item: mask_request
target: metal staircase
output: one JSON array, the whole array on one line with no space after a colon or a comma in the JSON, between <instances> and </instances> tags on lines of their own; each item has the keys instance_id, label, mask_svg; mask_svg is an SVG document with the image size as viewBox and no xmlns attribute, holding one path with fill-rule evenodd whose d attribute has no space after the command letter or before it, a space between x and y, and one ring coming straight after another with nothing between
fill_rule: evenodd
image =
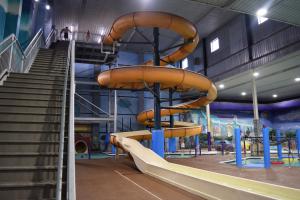
<instances>
[{"instance_id":1,"label":"metal staircase","mask_svg":"<svg viewBox=\"0 0 300 200\"><path fill-rule=\"evenodd\" d=\"M28 73L10 73L7 79L0 88L0 199L60 199L56 194L61 194L61 199L67 199L67 192L68 134L65 134L64 141L60 141L61 136L62 116L64 105L67 105L65 111L65 133L67 133L69 128L68 124L69 122L68 98L64 98L64 89L66 85L66 74L69 68L68 63L69 42L57 42L52 44L50 49L40 49ZM60 144L64 146L63 162L61 163L62 179L62 183L59 183L60 164L59 160L60 156Z\"/></svg>"}]
</instances>

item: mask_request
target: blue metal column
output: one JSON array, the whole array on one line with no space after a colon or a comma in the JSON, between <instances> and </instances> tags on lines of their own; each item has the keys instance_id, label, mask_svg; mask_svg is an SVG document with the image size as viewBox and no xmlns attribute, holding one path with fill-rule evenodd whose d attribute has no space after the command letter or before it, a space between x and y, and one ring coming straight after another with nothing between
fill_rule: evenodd
<instances>
[{"instance_id":1,"label":"blue metal column","mask_svg":"<svg viewBox=\"0 0 300 200\"><path fill-rule=\"evenodd\" d=\"M296 138L297 146L298 158L300 155L300 129L297 129L296 134Z\"/></svg>"},{"instance_id":2,"label":"blue metal column","mask_svg":"<svg viewBox=\"0 0 300 200\"><path fill-rule=\"evenodd\" d=\"M164 133L162 129L161 128L161 124L160 103L160 83L154 83L154 128L152 131L152 150L159 155L159 156L164 157ZM159 44L159 28L155 27L153 29L154 44L153 42L154 55L153 58L154 62L153 62L155 66L159 66L160 65Z\"/></svg>"},{"instance_id":3,"label":"blue metal column","mask_svg":"<svg viewBox=\"0 0 300 200\"><path fill-rule=\"evenodd\" d=\"M176 139L174 136L173 138L169 138L168 143L168 145L169 149L168 147L169 152L176 152ZM169 89L169 106L173 106L173 99L172 101L173 95L173 89L171 89L173 88ZM174 116L172 115L170 115L170 128L173 128L174 126Z\"/></svg>"},{"instance_id":4,"label":"blue metal column","mask_svg":"<svg viewBox=\"0 0 300 200\"><path fill-rule=\"evenodd\" d=\"M169 138L168 143L169 149L168 147L169 152L176 152L176 139L174 136L173 138Z\"/></svg>"},{"instance_id":5,"label":"blue metal column","mask_svg":"<svg viewBox=\"0 0 300 200\"><path fill-rule=\"evenodd\" d=\"M195 135L195 154L197 157L200 153L200 146L199 139L199 135L197 135L199 134Z\"/></svg>"},{"instance_id":6,"label":"blue metal column","mask_svg":"<svg viewBox=\"0 0 300 200\"><path fill-rule=\"evenodd\" d=\"M116 149L115 145L112 145L111 150L112 150L112 154L115 154L116 153Z\"/></svg>"},{"instance_id":7,"label":"blue metal column","mask_svg":"<svg viewBox=\"0 0 300 200\"><path fill-rule=\"evenodd\" d=\"M281 140L281 136L280 129L277 129L276 131L276 135L277 149L278 160L282 160L282 149Z\"/></svg>"},{"instance_id":8,"label":"blue metal column","mask_svg":"<svg viewBox=\"0 0 300 200\"><path fill-rule=\"evenodd\" d=\"M264 167L267 169L271 167L270 154L270 149L269 132L269 128L263 128L263 140L264 156Z\"/></svg>"},{"instance_id":9,"label":"blue metal column","mask_svg":"<svg viewBox=\"0 0 300 200\"><path fill-rule=\"evenodd\" d=\"M208 151L211 151L211 133L209 132L207 132L207 139L208 147Z\"/></svg>"},{"instance_id":10,"label":"blue metal column","mask_svg":"<svg viewBox=\"0 0 300 200\"><path fill-rule=\"evenodd\" d=\"M234 129L235 139L235 143L236 159L236 166L240 168L242 167L242 159L241 144L241 133L240 128L236 128Z\"/></svg>"}]
</instances>

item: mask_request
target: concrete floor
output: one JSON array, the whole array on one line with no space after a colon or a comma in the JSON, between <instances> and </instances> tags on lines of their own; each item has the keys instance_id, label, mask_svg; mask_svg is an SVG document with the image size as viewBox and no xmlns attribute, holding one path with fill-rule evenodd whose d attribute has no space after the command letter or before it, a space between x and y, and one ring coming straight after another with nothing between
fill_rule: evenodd
<instances>
[{"instance_id":1,"label":"concrete floor","mask_svg":"<svg viewBox=\"0 0 300 200\"><path fill-rule=\"evenodd\" d=\"M76 173L77 199L81 200L86 199L92 200L95 199L115 200L119 199L142 200L160 199L184 200L201 199L201 198L144 174L140 173L135 167L132 161L121 157L118 161L113 158L100 159L94 160L76 160ZM221 161L233 159L233 155L227 155L223 156L219 155L207 155L194 158L173 159L167 159L171 162L217 172L270 183L280 185L297 188L300 188L300 181L299 177L300 173L300 168L293 168L274 166L270 170L260 169L239 169L232 165L218 163Z\"/></svg>"},{"instance_id":2,"label":"concrete floor","mask_svg":"<svg viewBox=\"0 0 300 200\"><path fill-rule=\"evenodd\" d=\"M167 160L174 163L175 163L193 167L225 174L264 182L290 187L296 188L300 189L300 167L293 167L291 168L278 165L272 165L271 169L267 170L263 168L253 168L249 169L246 168L240 169L233 165L220 163L218 162L222 161L235 159L234 155L207 155L201 156L195 158L176 159L172 158Z\"/></svg>"},{"instance_id":3,"label":"concrete floor","mask_svg":"<svg viewBox=\"0 0 300 200\"><path fill-rule=\"evenodd\" d=\"M141 173L136 169L132 161L122 158L116 161L112 158L105 158L107 159L87 160L76 160L76 185L77 199L80 200L121 200L166 200L170 199L175 200L199 200L203 199L199 197L149 176Z\"/></svg>"}]
</instances>

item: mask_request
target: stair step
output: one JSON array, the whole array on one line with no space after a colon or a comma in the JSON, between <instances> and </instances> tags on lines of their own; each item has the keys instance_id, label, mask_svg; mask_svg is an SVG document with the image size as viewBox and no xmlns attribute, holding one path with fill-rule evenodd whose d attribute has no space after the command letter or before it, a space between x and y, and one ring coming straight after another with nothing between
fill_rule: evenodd
<instances>
[{"instance_id":1,"label":"stair step","mask_svg":"<svg viewBox=\"0 0 300 200\"><path fill-rule=\"evenodd\" d=\"M8 113L0 113L0 121L3 122L39 122L43 123L49 122L51 123L56 122L60 122L61 117L60 116L60 115L41 114L18 114L12 113L14 114Z\"/></svg>"},{"instance_id":2,"label":"stair step","mask_svg":"<svg viewBox=\"0 0 300 200\"><path fill-rule=\"evenodd\" d=\"M60 130L60 123L49 123L51 122L45 123L33 123L35 122L28 123L14 122L16 123L0 122L0 131L3 132L14 132L16 131L21 132L19 131L28 132L59 132Z\"/></svg>"},{"instance_id":3,"label":"stair step","mask_svg":"<svg viewBox=\"0 0 300 200\"><path fill-rule=\"evenodd\" d=\"M45 76L60 77L65 77L65 75L63 74L47 73L46 75L46 73L34 72L30 72L29 75L38 75Z\"/></svg>"},{"instance_id":4,"label":"stair step","mask_svg":"<svg viewBox=\"0 0 300 200\"><path fill-rule=\"evenodd\" d=\"M0 193L1 199L9 200L16 199L20 200L31 199L50 199L55 198L56 186L56 182L54 181L48 181L46 182L36 182L38 183L32 182L27 182L23 183L21 182L17 182L9 184L0 184Z\"/></svg>"},{"instance_id":5,"label":"stair step","mask_svg":"<svg viewBox=\"0 0 300 200\"><path fill-rule=\"evenodd\" d=\"M42 132L26 132L18 131L12 132L13 131L9 131L5 132L0 132L0 140L22 140L27 141L25 140L40 141L38 140L42 141L49 140L58 141L60 137L59 136L59 131L55 132L46 132L48 131Z\"/></svg>"},{"instance_id":6,"label":"stair step","mask_svg":"<svg viewBox=\"0 0 300 200\"><path fill-rule=\"evenodd\" d=\"M62 102L61 101L57 101L51 100L52 101L38 100L32 100L14 99L0 99L0 105L11 106L20 106L37 107L45 107L56 108L60 108L62 106Z\"/></svg>"},{"instance_id":7,"label":"stair step","mask_svg":"<svg viewBox=\"0 0 300 200\"><path fill-rule=\"evenodd\" d=\"M17 167L13 166L5 167L0 167L0 185L6 183L5 185L7 185L7 183L12 183L18 180L18 182L35 182L52 181L56 181L57 177L57 170L58 170L57 166L53 166L49 165L51 166L31 166ZM66 173L66 166L63 166L63 169Z\"/></svg>"},{"instance_id":8,"label":"stair step","mask_svg":"<svg viewBox=\"0 0 300 200\"><path fill-rule=\"evenodd\" d=\"M0 113L8 113L25 114L59 114L61 113L61 109L60 107L50 108L48 106L46 107L40 107L34 106L36 107L22 106L17 106L19 107L13 106L4 106L0 105Z\"/></svg>"},{"instance_id":9,"label":"stair step","mask_svg":"<svg viewBox=\"0 0 300 200\"><path fill-rule=\"evenodd\" d=\"M40 61L44 62L45 61L50 62L57 61L62 62L66 62L67 58L63 55L58 54L54 55L56 54L52 55L54 54L48 54L42 55L44 54L38 54L38 56L36 57L34 61Z\"/></svg>"},{"instance_id":10,"label":"stair step","mask_svg":"<svg viewBox=\"0 0 300 200\"><path fill-rule=\"evenodd\" d=\"M64 81L62 80L51 80L37 79L23 78L17 77L13 77L9 76L6 81L7 82L23 83L40 84L45 84L47 85L52 84L59 85L63 86L64 85Z\"/></svg>"},{"instance_id":11,"label":"stair step","mask_svg":"<svg viewBox=\"0 0 300 200\"><path fill-rule=\"evenodd\" d=\"M49 168L32 168L26 167L22 168L20 167L16 168L9 166L12 168L8 170L4 170L0 168L0 186L2 182L3 183L10 183L15 181L18 180L18 182L31 182L50 181L56 181L57 175L57 167Z\"/></svg>"},{"instance_id":12,"label":"stair step","mask_svg":"<svg viewBox=\"0 0 300 200\"><path fill-rule=\"evenodd\" d=\"M32 65L30 69L37 69L50 70L61 71L59 72L63 71L67 70L66 69L65 65L59 66L54 65L50 66L40 65Z\"/></svg>"},{"instance_id":13,"label":"stair step","mask_svg":"<svg viewBox=\"0 0 300 200\"><path fill-rule=\"evenodd\" d=\"M16 152L58 152L59 150L59 142L55 141L32 141L8 140L0 140L0 151L1 153ZM1 183L1 179L0 177L0 181Z\"/></svg>"},{"instance_id":14,"label":"stair step","mask_svg":"<svg viewBox=\"0 0 300 200\"><path fill-rule=\"evenodd\" d=\"M43 74L39 74L27 73L28 74L22 73L10 73L9 77L12 78L23 78L27 79L42 80L59 81L64 81L64 76L62 77L63 76L58 76L54 77Z\"/></svg>"},{"instance_id":15,"label":"stair step","mask_svg":"<svg viewBox=\"0 0 300 200\"><path fill-rule=\"evenodd\" d=\"M65 71L47 70L49 69L30 69L30 73L42 73L51 74L49 73L53 74L60 75L65 75Z\"/></svg>"},{"instance_id":16,"label":"stair step","mask_svg":"<svg viewBox=\"0 0 300 200\"><path fill-rule=\"evenodd\" d=\"M57 101L62 101L63 97L64 96L56 95L51 95L35 94L31 94L13 93L9 93L4 92L0 93L0 99L15 99L32 100L41 100L48 101L52 100ZM0 112L1 114L1 109Z\"/></svg>"},{"instance_id":17,"label":"stair step","mask_svg":"<svg viewBox=\"0 0 300 200\"><path fill-rule=\"evenodd\" d=\"M37 61L33 62L32 66L36 66L49 67L55 67L53 66L60 68L65 68L67 63L65 61L63 62L59 62L53 61L49 62L45 61L44 62L40 61Z\"/></svg>"},{"instance_id":18,"label":"stair step","mask_svg":"<svg viewBox=\"0 0 300 200\"><path fill-rule=\"evenodd\" d=\"M63 90L47 89L39 89L29 88L11 87L8 86L4 87L0 87L0 94L1 92L12 93L16 93L31 94L35 94L40 93L38 94L55 95L61 95L63 94Z\"/></svg>"},{"instance_id":19,"label":"stair step","mask_svg":"<svg viewBox=\"0 0 300 200\"><path fill-rule=\"evenodd\" d=\"M40 153L33 152L27 153L29 152L23 153L17 152L13 152L5 153L1 152L0 154L1 164L2 167L15 166L20 166L18 167L24 166L28 166L47 165L57 165L58 163L58 157L59 153L57 152L38 152Z\"/></svg>"},{"instance_id":20,"label":"stair step","mask_svg":"<svg viewBox=\"0 0 300 200\"><path fill-rule=\"evenodd\" d=\"M5 81L3 87L10 86L8 87L24 88L41 89L47 89L51 90L52 89L59 90L63 90L64 85L48 84L43 84L29 83L25 83L13 82L9 80L7 81Z\"/></svg>"}]
</instances>

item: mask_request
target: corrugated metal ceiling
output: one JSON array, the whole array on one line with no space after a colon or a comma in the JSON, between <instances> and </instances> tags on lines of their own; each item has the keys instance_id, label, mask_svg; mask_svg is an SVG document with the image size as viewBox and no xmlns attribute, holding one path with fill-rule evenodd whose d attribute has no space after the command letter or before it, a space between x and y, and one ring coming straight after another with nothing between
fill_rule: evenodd
<instances>
[{"instance_id":1,"label":"corrugated metal ceiling","mask_svg":"<svg viewBox=\"0 0 300 200\"><path fill-rule=\"evenodd\" d=\"M161 11L173 13L184 17L196 24L198 28L200 36L204 37L224 24L237 15L236 13L223 10L206 5L200 4L197 2L178 0L54 0L53 8L54 12L54 23L59 30L66 26L72 27L72 31L87 32L88 30L92 33L102 34L101 33L107 34L114 20L120 16L127 13L139 11ZM180 38L175 34L166 30L161 30L161 47L165 48L177 42ZM136 46L127 45L128 50L137 51L148 51L152 48L146 46L142 46L134 45ZM151 38L152 36L152 30L148 29L142 29L142 32L147 36ZM142 39L136 32L131 39L133 41L141 41ZM132 31L123 36L123 40L128 41Z\"/></svg>"},{"instance_id":2,"label":"corrugated metal ceiling","mask_svg":"<svg viewBox=\"0 0 300 200\"><path fill-rule=\"evenodd\" d=\"M208 5L226 9L227 10L239 12L248 14L252 15L256 15L256 11L261 8L265 8L269 10L266 16L268 18L287 23L294 25L300 26L300 0L188 0L186 1L197 2L203 5Z\"/></svg>"}]
</instances>

